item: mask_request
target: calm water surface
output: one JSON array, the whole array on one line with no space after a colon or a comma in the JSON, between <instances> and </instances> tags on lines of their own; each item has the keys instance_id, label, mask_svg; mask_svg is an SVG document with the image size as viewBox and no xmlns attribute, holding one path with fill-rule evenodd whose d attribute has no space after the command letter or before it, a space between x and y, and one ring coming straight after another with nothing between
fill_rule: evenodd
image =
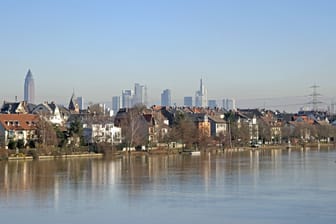
<instances>
[{"instance_id":1,"label":"calm water surface","mask_svg":"<svg viewBox=\"0 0 336 224\"><path fill-rule=\"evenodd\" d=\"M32 223L36 224L57 223L214 223L336 223L336 149L312 150L286 150L231 152L198 156L149 156L127 157L109 160L101 159L79 159L40 161L20 161L0 162L0 207L1 223Z\"/></svg>"}]
</instances>

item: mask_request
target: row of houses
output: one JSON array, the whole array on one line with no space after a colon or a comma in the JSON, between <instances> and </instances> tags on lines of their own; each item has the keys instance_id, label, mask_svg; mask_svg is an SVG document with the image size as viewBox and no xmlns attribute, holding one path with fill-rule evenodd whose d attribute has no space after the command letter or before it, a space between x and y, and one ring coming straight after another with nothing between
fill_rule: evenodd
<instances>
[{"instance_id":1,"label":"row of houses","mask_svg":"<svg viewBox=\"0 0 336 224\"><path fill-rule=\"evenodd\" d=\"M4 102L0 112L0 146L7 146L10 140L17 140L22 139L26 145L31 140L38 140L38 130L44 127L39 126L39 121L46 121L54 126L61 127L65 130L70 127L73 120L79 120L83 129L82 136L86 144L98 143L103 142L113 144L119 144L126 141L130 144L146 144L156 145L164 139L174 127L177 121L181 115L188 118L195 126L198 135L213 139L228 138L237 142L256 144L266 143L281 144L284 140L289 141L293 137L307 141L318 137L313 129L324 127L328 129L335 127L336 123L335 119L324 112L304 111L294 114L282 113L276 111L253 109L239 109L235 111L227 111L221 108L175 107L152 106L151 108L143 108L121 109L114 117L106 116L105 108L95 104L86 110L79 111L72 97L68 108L51 103L46 102L36 105L27 104L25 101L12 103ZM325 141L329 141L334 138L329 134L324 134ZM294 132L300 128L299 133ZM136 138L141 138L141 142Z\"/></svg>"},{"instance_id":2,"label":"row of houses","mask_svg":"<svg viewBox=\"0 0 336 224\"><path fill-rule=\"evenodd\" d=\"M70 128L72 122L79 120L83 129L83 138L87 144L95 142L113 142L117 144L121 142L121 129L114 126L114 124L108 116L98 120L100 114L105 114L105 108L101 105L91 105L88 109L80 111L72 96L68 107L58 105L53 102L50 103L46 102L36 105L28 103L24 101L18 102L4 102L0 110L0 147L7 147L10 141L17 141L21 140L25 146L31 141L38 141L44 133L43 134L44 128L43 123L47 123L65 132Z\"/></svg>"}]
</instances>

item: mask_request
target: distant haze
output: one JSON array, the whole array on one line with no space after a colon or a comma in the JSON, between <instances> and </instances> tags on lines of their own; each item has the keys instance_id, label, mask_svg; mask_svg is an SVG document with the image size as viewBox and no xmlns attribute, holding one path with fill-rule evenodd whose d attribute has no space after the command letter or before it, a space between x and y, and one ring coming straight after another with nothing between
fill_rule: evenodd
<instances>
[{"instance_id":1,"label":"distant haze","mask_svg":"<svg viewBox=\"0 0 336 224\"><path fill-rule=\"evenodd\" d=\"M312 91L309 87L315 84L319 85L318 91L321 95L322 107L326 109L336 97L334 85L336 80L336 1L321 0L317 1L298 0L270 1L211 1L207 0L137 1L109 1L105 0L91 1L69 0L49 1L27 1L3 0L0 4L0 25L2 29L0 37L0 100L14 101L16 96L22 100L24 80L27 70L31 69L35 82L36 102L53 101L63 104L67 104L73 91L79 96L83 96L86 102L111 102L112 96L119 95L123 89L132 89L137 82L148 87L149 104L160 104L160 93L165 89L172 89L172 103L182 104L184 96L194 96L199 87L199 79L202 77L208 90L208 99L235 98L238 107L262 107L290 111L298 110L309 102Z\"/></svg>"}]
</instances>

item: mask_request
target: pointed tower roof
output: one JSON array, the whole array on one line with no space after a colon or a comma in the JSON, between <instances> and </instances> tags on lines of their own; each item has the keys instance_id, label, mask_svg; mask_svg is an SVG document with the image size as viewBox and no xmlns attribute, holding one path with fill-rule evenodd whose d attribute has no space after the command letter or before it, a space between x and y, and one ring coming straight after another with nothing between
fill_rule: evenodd
<instances>
[{"instance_id":1,"label":"pointed tower roof","mask_svg":"<svg viewBox=\"0 0 336 224\"><path fill-rule=\"evenodd\" d=\"M68 107L70 111L80 112L79 111L79 106L76 98L75 95L74 90L73 92L69 103L69 107Z\"/></svg>"},{"instance_id":2,"label":"pointed tower roof","mask_svg":"<svg viewBox=\"0 0 336 224\"><path fill-rule=\"evenodd\" d=\"M32 78L33 77L32 74L31 70L29 68L26 76L26 80L28 78Z\"/></svg>"}]
</instances>

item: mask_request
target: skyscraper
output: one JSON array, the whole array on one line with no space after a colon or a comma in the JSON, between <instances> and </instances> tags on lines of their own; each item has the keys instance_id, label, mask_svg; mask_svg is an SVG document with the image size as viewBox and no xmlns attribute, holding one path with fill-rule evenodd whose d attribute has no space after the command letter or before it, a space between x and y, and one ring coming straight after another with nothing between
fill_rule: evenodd
<instances>
[{"instance_id":1,"label":"skyscraper","mask_svg":"<svg viewBox=\"0 0 336 224\"><path fill-rule=\"evenodd\" d=\"M195 99L195 106L198 107L207 107L207 91L204 85L203 86L203 82L201 78L200 81L200 88L197 92L196 90Z\"/></svg>"},{"instance_id":2,"label":"skyscraper","mask_svg":"<svg viewBox=\"0 0 336 224\"><path fill-rule=\"evenodd\" d=\"M134 94L133 90L123 90L122 93L122 106L125 108L132 108L133 106L133 102Z\"/></svg>"},{"instance_id":3,"label":"skyscraper","mask_svg":"<svg viewBox=\"0 0 336 224\"><path fill-rule=\"evenodd\" d=\"M166 89L162 92L161 97L161 106L171 106L171 91L172 90Z\"/></svg>"},{"instance_id":4,"label":"skyscraper","mask_svg":"<svg viewBox=\"0 0 336 224\"><path fill-rule=\"evenodd\" d=\"M208 107L212 109L216 108L217 106L217 101L215 100L208 100Z\"/></svg>"},{"instance_id":5,"label":"skyscraper","mask_svg":"<svg viewBox=\"0 0 336 224\"><path fill-rule=\"evenodd\" d=\"M120 97L121 96L113 96L112 99L112 109L115 115L119 110L121 108L122 108Z\"/></svg>"},{"instance_id":6,"label":"skyscraper","mask_svg":"<svg viewBox=\"0 0 336 224\"><path fill-rule=\"evenodd\" d=\"M25 78L24 89L24 101L28 102L26 103L30 103L34 104L35 100L35 91L34 80L31 72L30 69L29 69L27 74Z\"/></svg>"},{"instance_id":7,"label":"skyscraper","mask_svg":"<svg viewBox=\"0 0 336 224\"><path fill-rule=\"evenodd\" d=\"M79 107L80 110L84 110L85 108L84 99L81 95L80 97L77 97L77 100Z\"/></svg>"},{"instance_id":8,"label":"skyscraper","mask_svg":"<svg viewBox=\"0 0 336 224\"><path fill-rule=\"evenodd\" d=\"M184 99L184 106L187 107L192 107L193 105L193 101L191 96L185 96Z\"/></svg>"},{"instance_id":9,"label":"skyscraper","mask_svg":"<svg viewBox=\"0 0 336 224\"><path fill-rule=\"evenodd\" d=\"M134 90L133 106L138 105L147 105L147 90L146 86L135 83Z\"/></svg>"},{"instance_id":10,"label":"skyscraper","mask_svg":"<svg viewBox=\"0 0 336 224\"><path fill-rule=\"evenodd\" d=\"M232 110L236 110L236 104L234 99L224 99L223 102L223 108L228 111Z\"/></svg>"}]
</instances>

